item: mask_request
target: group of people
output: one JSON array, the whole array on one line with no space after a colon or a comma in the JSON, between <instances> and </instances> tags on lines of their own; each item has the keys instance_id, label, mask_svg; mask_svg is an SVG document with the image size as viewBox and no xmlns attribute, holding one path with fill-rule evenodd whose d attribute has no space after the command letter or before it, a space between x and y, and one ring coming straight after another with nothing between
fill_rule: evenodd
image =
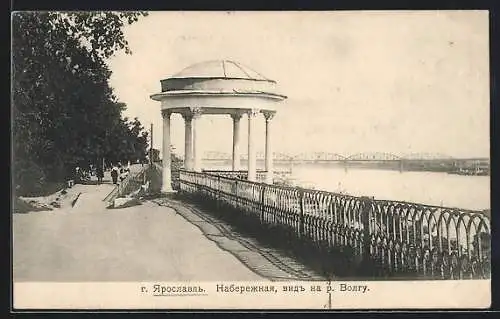
<instances>
[{"instance_id":1,"label":"group of people","mask_svg":"<svg viewBox=\"0 0 500 319\"><path fill-rule=\"evenodd\" d=\"M114 184L118 184L118 179L120 183L121 182L127 177L130 171L130 161L126 167L122 166L120 162L116 165L113 165L111 169L111 175L113 183Z\"/></svg>"},{"instance_id":2,"label":"group of people","mask_svg":"<svg viewBox=\"0 0 500 319\"><path fill-rule=\"evenodd\" d=\"M96 165L90 164L88 169L85 169L78 166L75 169L73 179L75 184L83 184L91 179L92 176L96 176L97 180L97 184L101 184L103 182L104 174L105 169L103 165ZM113 184L117 184L122 181L126 178L130 171L130 162L125 166L119 162L112 165L111 170L111 176Z\"/></svg>"},{"instance_id":3,"label":"group of people","mask_svg":"<svg viewBox=\"0 0 500 319\"><path fill-rule=\"evenodd\" d=\"M74 176L73 181L74 179L74 183L84 183L90 180L92 176L96 176L97 178L97 183L101 185L104 175L104 170L102 166L100 165L95 166L91 164L90 164L88 170L83 168L80 168L78 165L75 169Z\"/></svg>"}]
</instances>

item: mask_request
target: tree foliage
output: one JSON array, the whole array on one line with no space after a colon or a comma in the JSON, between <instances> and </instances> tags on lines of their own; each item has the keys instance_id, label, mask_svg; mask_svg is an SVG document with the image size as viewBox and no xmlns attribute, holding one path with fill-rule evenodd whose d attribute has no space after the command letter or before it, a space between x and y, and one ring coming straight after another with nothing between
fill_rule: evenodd
<instances>
[{"instance_id":1,"label":"tree foliage","mask_svg":"<svg viewBox=\"0 0 500 319\"><path fill-rule=\"evenodd\" d=\"M108 83L111 73L105 61L119 50L131 53L123 33L123 26L133 23L146 14L141 12L22 12L14 14L12 20L13 106L12 110L13 166L14 185L19 193L37 193L45 183L61 181L78 165L95 164L103 158L112 161L143 160L147 152L147 133L137 118L130 120L121 116L127 105L118 101Z\"/></svg>"}]
</instances>

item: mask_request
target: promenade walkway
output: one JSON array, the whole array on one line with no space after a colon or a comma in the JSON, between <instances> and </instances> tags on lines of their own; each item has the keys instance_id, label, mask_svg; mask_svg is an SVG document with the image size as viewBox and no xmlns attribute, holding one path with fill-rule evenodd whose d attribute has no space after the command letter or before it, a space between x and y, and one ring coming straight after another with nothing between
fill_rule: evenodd
<instances>
[{"instance_id":1,"label":"promenade walkway","mask_svg":"<svg viewBox=\"0 0 500 319\"><path fill-rule=\"evenodd\" d=\"M70 195L81 193L75 205L63 205L60 209L13 215L13 281L52 281L57 282L80 281L237 281L295 279L309 277L288 267L267 249L256 246L228 231L228 228L202 217L200 213L179 202L165 200L161 201L145 201L142 205L120 209L107 209L103 200L115 187L109 181L101 185L76 185L68 190Z\"/></svg>"},{"instance_id":2,"label":"promenade walkway","mask_svg":"<svg viewBox=\"0 0 500 319\"><path fill-rule=\"evenodd\" d=\"M147 202L142 205L123 209L106 209L106 203L101 200L114 188L110 183L102 185L77 185L70 191L79 191L83 192L74 208L67 207L51 211L13 215L14 258L13 267L14 281L136 281L161 280L176 281L199 280L263 280L235 258L206 239L197 228L178 215L171 209Z\"/></svg>"}]
</instances>

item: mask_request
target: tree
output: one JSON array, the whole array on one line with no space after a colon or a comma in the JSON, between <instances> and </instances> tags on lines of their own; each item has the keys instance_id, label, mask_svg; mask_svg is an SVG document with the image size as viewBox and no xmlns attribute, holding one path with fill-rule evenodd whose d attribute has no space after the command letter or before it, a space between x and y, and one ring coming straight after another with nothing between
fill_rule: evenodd
<instances>
[{"instance_id":1,"label":"tree","mask_svg":"<svg viewBox=\"0 0 500 319\"><path fill-rule=\"evenodd\" d=\"M17 12L12 17L13 103L12 132L14 157L13 168L13 178L18 193L36 193L48 182L62 181L75 165L86 165L91 161L114 154L129 159L144 154L147 136L138 120L132 125L120 116L126 106L118 101L108 83L111 72L104 61L120 49L131 54L122 30L124 25L133 23L146 13L136 12ZM120 145L124 146L125 152L120 152Z\"/></svg>"}]
</instances>

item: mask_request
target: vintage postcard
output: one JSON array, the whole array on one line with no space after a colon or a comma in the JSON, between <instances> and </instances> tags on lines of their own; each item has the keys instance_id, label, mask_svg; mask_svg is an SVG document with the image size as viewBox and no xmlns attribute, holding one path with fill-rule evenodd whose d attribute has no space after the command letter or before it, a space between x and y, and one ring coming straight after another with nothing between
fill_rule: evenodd
<instances>
[{"instance_id":1,"label":"vintage postcard","mask_svg":"<svg viewBox=\"0 0 500 319\"><path fill-rule=\"evenodd\" d=\"M50 309L366 309L489 308L491 301L490 148L489 125L489 13L485 11L165 12L13 12L12 16L13 265L13 310Z\"/></svg>"}]
</instances>

